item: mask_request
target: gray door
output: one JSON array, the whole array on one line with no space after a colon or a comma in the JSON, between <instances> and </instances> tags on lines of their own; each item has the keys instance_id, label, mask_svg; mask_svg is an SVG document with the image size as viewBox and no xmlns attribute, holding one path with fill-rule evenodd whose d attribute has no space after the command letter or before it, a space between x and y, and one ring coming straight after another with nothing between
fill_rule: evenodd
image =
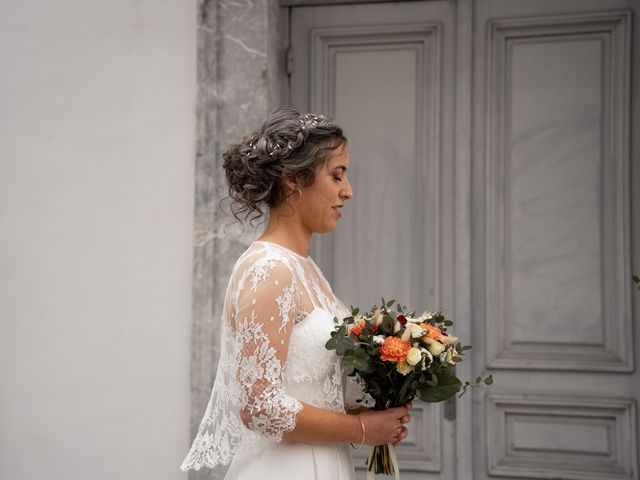
<instances>
[{"instance_id":1,"label":"gray door","mask_svg":"<svg viewBox=\"0 0 640 480\"><path fill-rule=\"evenodd\" d=\"M638 295L630 281L631 271L640 272L638 195L629 187L640 184L639 148L631 137L631 124L640 125L640 94L636 85L640 72L640 35L632 30L631 15L638 12L638 3L630 0L545 1L507 0L465 0L291 7L292 66L288 102L302 109L329 113L343 125L349 138L354 195L337 230L314 243L314 254L342 299L363 308L379 300L379 294L395 298L417 309L442 308L456 320L455 331L475 346L458 373L463 379L493 373L496 384L443 406L417 403L409 441L398 450L404 478L437 479L531 478L604 479L638 478L638 418L636 412L640 380L633 361L640 344L631 322L637 315Z\"/></svg>"},{"instance_id":2,"label":"gray door","mask_svg":"<svg viewBox=\"0 0 640 480\"><path fill-rule=\"evenodd\" d=\"M476 365L493 372L498 384L476 400L473 425L475 478L514 477L606 480L638 478L638 436L637 401L640 396L640 380L634 358L638 348L638 332L633 331L632 293L639 300L631 281L632 253L638 269L638 192L630 191L632 171L638 187L638 142L631 157L631 119L638 132L638 57L638 32L632 32L632 7L638 12L637 1L571 1L479 0L475 2L473 42L474 77L473 220L473 322Z\"/></svg>"},{"instance_id":3,"label":"gray door","mask_svg":"<svg viewBox=\"0 0 640 480\"><path fill-rule=\"evenodd\" d=\"M366 308L380 301L380 295L398 300L418 310L441 307L452 312L452 289L444 284L451 279L450 250L442 245L450 242L451 228L446 212L450 207L453 136L453 111L445 109L454 99L454 63L444 59L454 57L455 37L455 4L451 2L411 2L390 4L308 7L293 8L292 25L293 69L291 79L291 104L305 110L326 112L343 125L350 142L351 172L355 200L348 202L337 232L320 239L314 246L314 255L344 302ZM409 440L397 451L404 479L455 479L455 431L453 422L443 419L443 406L416 402ZM364 453L354 455L358 469L364 463Z\"/></svg>"}]
</instances>

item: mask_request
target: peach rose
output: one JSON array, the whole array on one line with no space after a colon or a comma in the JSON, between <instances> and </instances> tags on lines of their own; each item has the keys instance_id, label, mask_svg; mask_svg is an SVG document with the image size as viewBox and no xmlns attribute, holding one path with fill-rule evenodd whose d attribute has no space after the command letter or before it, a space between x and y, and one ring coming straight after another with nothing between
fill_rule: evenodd
<instances>
[{"instance_id":1,"label":"peach rose","mask_svg":"<svg viewBox=\"0 0 640 480\"><path fill-rule=\"evenodd\" d=\"M396 337L387 337L380 349L380 358L384 361L390 361L398 363L400 362L404 362L408 353L411 348L411 344L408 342Z\"/></svg>"},{"instance_id":2,"label":"peach rose","mask_svg":"<svg viewBox=\"0 0 640 480\"><path fill-rule=\"evenodd\" d=\"M426 342L426 338L430 338L434 340L438 340L442 337L442 333L440 329L438 327L425 323L421 323L420 325L427 333L423 338Z\"/></svg>"}]
</instances>

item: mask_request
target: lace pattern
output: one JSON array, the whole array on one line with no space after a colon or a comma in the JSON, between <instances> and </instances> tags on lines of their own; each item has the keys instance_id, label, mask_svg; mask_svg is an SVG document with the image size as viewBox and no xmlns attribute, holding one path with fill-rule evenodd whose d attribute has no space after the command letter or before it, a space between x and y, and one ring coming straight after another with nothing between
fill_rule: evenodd
<instances>
[{"instance_id":1,"label":"lace pattern","mask_svg":"<svg viewBox=\"0 0 640 480\"><path fill-rule=\"evenodd\" d=\"M237 260L232 272L223 310L220 360L210 399L195 439L188 454L180 468L186 470L229 464L235 455L248 451L253 452L282 441L284 433L295 429L297 413L304 407L301 402L336 411L345 411L345 404L354 406L353 396L362 396L362 389L346 388L348 384L338 357L324 347L334 326L333 318L345 316L349 311L333 294L328 283L313 261L276 244L257 241Z\"/></svg>"}]
</instances>

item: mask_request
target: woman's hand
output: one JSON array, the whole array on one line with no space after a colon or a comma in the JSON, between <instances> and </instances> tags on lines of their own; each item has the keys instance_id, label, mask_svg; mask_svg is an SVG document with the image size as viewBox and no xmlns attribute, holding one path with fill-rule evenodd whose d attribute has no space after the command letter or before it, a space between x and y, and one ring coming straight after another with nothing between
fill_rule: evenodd
<instances>
[{"instance_id":1,"label":"woman's hand","mask_svg":"<svg viewBox=\"0 0 640 480\"><path fill-rule=\"evenodd\" d=\"M403 425L410 421L409 411L413 405L408 402L405 406L392 408L381 411L377 411L366 409L358 409L363 421L365 425L365 443L369 445L381 445L389 443L395 445L401 442L408 435L408 429Z\"/></svg>"}]
</instances>

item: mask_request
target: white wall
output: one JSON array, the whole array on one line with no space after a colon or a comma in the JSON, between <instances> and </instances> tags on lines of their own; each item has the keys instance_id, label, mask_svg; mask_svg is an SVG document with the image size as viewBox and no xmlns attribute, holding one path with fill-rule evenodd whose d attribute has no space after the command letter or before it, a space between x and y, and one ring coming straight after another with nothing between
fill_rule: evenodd
<instances>
[{"instance_id":1,"label":"white wall","mask_svg":"<svg viewBox=\"0 0 640 480\"><path fill-rule=\"evenodd\" d=\"M196 82L196 0L34 0L27 2L0 0L0 477L4 480L37 479L186 479L178 469L189 443L189 362Z\"/></svg>"}]
</instances>

